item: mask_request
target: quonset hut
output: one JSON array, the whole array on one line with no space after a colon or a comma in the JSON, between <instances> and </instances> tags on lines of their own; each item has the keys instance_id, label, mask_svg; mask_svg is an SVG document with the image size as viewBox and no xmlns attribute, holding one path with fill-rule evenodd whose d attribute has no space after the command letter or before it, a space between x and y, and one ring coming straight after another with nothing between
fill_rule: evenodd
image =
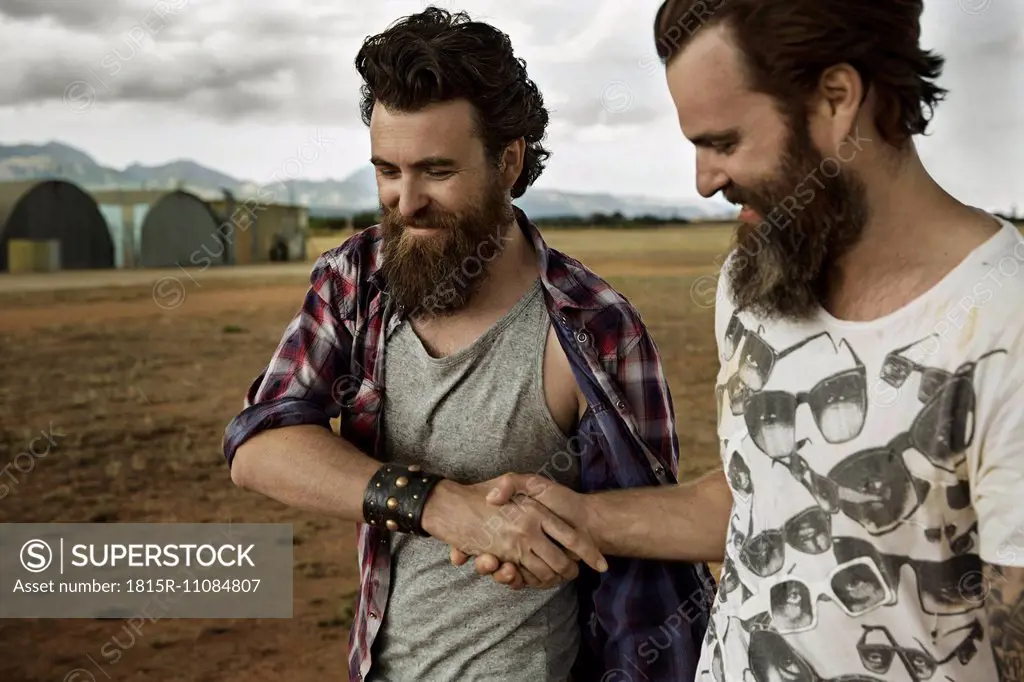
<instances>
[{"instance_id":1,"label":"quonset hut","mask_svg":"<svg viewBox=\"0 0 1024 682\"><path fill-rule=\"evenodd\" d=\"M75 184L56 179L0 183L0 271L9 271L9 247L11 240L38 242L55 241L59 243L59 267L66 270L77 269L101 269L114 267L114 245L106 223L94 199Z\"/></svg>"},{"instance_id":2,"label":"quonset hut","mask_svg":"<svg viewBox=\"0 0 1024 682\"><path fill-rule=\"evenodd\" d=\"M218 265L225 264L225 245L220 229L220 220L207 203L194 194L180 190L175 190L164 195L151 206L142 225L140 253L142 267L158 267Z\"/></svg>"}]
</instances>

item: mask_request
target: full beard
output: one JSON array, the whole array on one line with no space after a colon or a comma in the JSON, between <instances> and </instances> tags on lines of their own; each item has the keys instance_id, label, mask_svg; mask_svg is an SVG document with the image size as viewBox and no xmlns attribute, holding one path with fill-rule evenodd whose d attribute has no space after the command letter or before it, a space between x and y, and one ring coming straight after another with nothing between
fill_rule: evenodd
<instances>
[{"instance_id":1,"label":"full beard","mask_svg":"<svg viewBox=\"0 0 1024 682\"><path fill-rule=\"evenodd\" d=\"M738 308L765 318L807 319L817 312L827 293L830 267L860 239L868 217L865 186L853 172L842 168L830 179L824 172L834 173L832 166L812 144L805 118L793 116L780 170L777 177L752 190L737 188L725 191L728 200L750 206L763 219L758 225L744 224L737 230L735 245L737 250L728 272L731 293Z\"/></svg>"},{"instance_id":2,"label":"full beard","mask_svg":"<svg viewBox=\"0 0 1024 682\"><path fill-rule=\"evenodd\" d=\"M473 208L461 213L432 209L410 218L403 218L399 212L381 206L383 238L381 267L389 295L397 305L407 310L410 316L421 317L450 315L464 307L488 276L490 265L505 245L505 232L514 221L514 213L506 190L500 186L496 176ZM406 227L438 229L438 233L430 235L411 235L405 232Z\"/></svg>"}]
</instances>

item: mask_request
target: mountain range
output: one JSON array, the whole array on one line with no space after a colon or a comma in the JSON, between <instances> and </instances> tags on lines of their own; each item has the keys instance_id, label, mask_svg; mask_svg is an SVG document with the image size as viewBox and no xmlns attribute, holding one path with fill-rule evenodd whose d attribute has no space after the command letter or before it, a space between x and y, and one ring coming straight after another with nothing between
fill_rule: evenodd
<instances>
[{"instance_id":1,"label":"mountain range","mask_svg":"<svg viewBox=\"0 0 1024 682\"><path fill-rule=\"evenodd\" d=\"M185 189L208 199L219 199L227 189L237 198L260 196L265 201L272 195L274 202L306 204L312 216L345 216L378 209L377 190L374 169L370 166L358 169L343 180L293 180L264 186L249 180L235 178L192 161L183 159L156 166L133 164L121 170L99 164L89 154L63 143L52 141L41 145L25 144L0 146L0 182L48 178L61 178L75 183L87 190L114 189ZM638 196L571 192L531 188L514 203L535 218L576 216L587 217L596 213L612 214L618 212L627 217L650 215L660 218L683 218L690 220L733 217L735 210L729 203L711 200L698 202L674 201Z\"/></svg>"}]
</instances>

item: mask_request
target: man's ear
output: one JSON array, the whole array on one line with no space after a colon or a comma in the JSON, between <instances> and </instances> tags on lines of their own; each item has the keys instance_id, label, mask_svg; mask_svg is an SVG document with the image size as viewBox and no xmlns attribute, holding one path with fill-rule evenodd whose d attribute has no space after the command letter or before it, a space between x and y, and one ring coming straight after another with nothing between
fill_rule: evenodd
<instances>
[{"instance_id":1,"label":"man's ear","mask_svg":"<svg viewBox=\"0 0 1024 682\"><path fill-rule=\"evenodd\" d=\"M511 188L515 183L521 174L524 163L525 151L525 142L524 138L518 138L507 145L499 159L498 167L504 184L507 188Z\"/></svg>"},{"instance_id":2,"label":"man's ear","mask_svg":"<svg viewBox=\"0 0 1024 682\"><path fill-rule=\"evenodd\" d=\"M829 141L834 150L853 134L863 105L869 93L860 73L851 65L844 63L828 68L822 75L819 82L817 112L821 120L827 122Z\"/></svg>"}]
</instances>

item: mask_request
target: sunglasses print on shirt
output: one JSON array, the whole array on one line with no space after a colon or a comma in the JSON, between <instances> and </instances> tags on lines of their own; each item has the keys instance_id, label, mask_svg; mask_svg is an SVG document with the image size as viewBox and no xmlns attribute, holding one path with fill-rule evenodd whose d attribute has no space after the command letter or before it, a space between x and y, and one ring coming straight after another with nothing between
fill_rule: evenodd
<instances>
[{"instance_id":1,"label":"sunglasses print on shirt","mask_svg":"<svg viewBox=\"0 0 1024 682\"><path fill-rule=\"evenodd\" d=\"M911 445L935 467L953 473L966 459L966 449L973 443L976 404L977 398L973 382L975 373L981 361L993 355L1007 353L1006 349L997 349L984 353L975 360L963 363L953 372L940 368L921 365L903 354L909 349L933 336L892 351L885 358L880 373L881 380L897 390L901 389L911 375L917 373L922 375L916 397L924 405L908 431Z\"/></svg>"},{"instance_id":2,"label":"sunglasses print on shirt","mask_svg":"<svg viewBox=\"0 0 1024 682\"><path fill-rule=\"evenodd\" d=\"M826 441L834 444L847 442L860 434L867 416L867 375L865 366L854 350L845 340L833 345L836 350L845 344L854 360L854 367L840 371L820 381L809 391L794 393L778 390L763 390L779 361L795 353L812 342L824 337L832 341L831 334L826 331L811 336L781 351L776 351L761 335L763 327L757 333L745 327L735 312L726 330L723 357L727 362L740 353L736 369L724 385L716 386L716 404L719 426L727 408L734 416L743 416L748 431L760 449L770 455L783 456L793 451L798 440L795 427L797 412L801 405L807 405L819 430Z\"/></svg>"}]
</instances>

